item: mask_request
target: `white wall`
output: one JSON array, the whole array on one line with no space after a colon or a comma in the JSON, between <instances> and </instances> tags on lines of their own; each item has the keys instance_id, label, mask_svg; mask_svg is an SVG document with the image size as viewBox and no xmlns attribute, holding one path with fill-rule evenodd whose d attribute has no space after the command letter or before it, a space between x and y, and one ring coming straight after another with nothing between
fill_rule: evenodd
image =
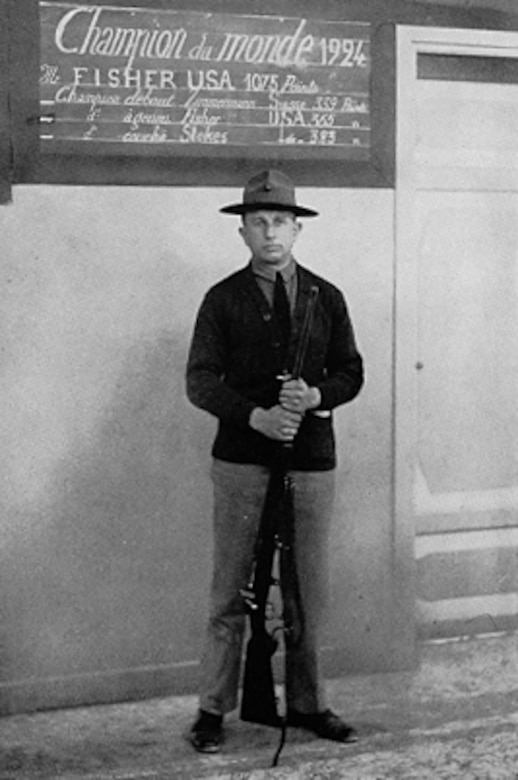
<instances>
[{"instance_id":1,"label":"white wall","mask_svg":"<svg viewBox=\"0 0 518 780\"><path fill-rule=\"evenodd\" d=\"M238 189L17 186L12 204L0 208L1 267L0 310L2 319L0 436L2 465L0 586L4 597L0 659L4 711L130 697L192 688L205 618L211 544L209 450L215 423L185 400L183 377L186 353L196 310L207 287L248 260L234 218L217 213L220 206L241 198ZM391 635L392 530L391 503L392 306L393 290L393 193L389 190L300 190L299 201L320 210L321 218L306 221L297 248L298 259L344 288L366 364L367 384L358 400L338 412L340 488L332 546L333 620L326 639L329 672L398 665L406 652Z\"/></svg>"}]
</instances>

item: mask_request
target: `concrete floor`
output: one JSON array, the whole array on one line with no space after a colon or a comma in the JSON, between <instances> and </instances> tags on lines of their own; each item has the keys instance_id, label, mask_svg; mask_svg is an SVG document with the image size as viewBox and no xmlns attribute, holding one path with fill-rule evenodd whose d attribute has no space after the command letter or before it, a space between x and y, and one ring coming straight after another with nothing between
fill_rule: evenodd
<instances>
[{"instance_id":1,"label":"concrete floor","mask_svg":"<svg viewBox=\"0 0 518 780\"><path fill-rule=\"evenodd\" d=\"M269 768L280 738L276 730L243 723L234 716L228 719L225 750L217 756L203 757L194 752L185 738L196 708L195 697L172 697L138 702L14 716L0 719L0 780L32 780L36 778L75 780L271 780L373 780L457 778L461 780L518 780L518 634L502 634L444 643L427 644L422 647L420 668L414 672L349 677L328 682L330 705L358 728L361 740L350 747L322 741L300 730L291 729L277 768Z\"/></svg>"}]
</instances>

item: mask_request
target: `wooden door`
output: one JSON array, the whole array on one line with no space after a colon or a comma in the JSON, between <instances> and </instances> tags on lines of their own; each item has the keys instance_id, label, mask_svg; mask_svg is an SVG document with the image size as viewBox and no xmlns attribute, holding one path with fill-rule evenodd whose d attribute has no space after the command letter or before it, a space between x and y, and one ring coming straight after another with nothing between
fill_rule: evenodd
<instances>
[{"instance_id":1,"label":"wooden door","mask_svg":"<svg viewBox=\"0 0 518 780\"><path fill-rule=\"evenodd\" d=\"M518 276L518 33L403 27L398 30L397 167L396 200L395 473L397 526L407 539L413 539L416 565L416 617L420 637L435 637L498 631L518 625Z\"/></svg>"}]
</instances>

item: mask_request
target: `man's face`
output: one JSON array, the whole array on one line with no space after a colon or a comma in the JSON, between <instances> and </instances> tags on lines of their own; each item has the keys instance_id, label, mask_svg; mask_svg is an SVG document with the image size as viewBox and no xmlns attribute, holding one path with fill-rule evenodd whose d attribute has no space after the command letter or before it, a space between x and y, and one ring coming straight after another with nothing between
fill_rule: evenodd
<instances>
[{"instance_id":1,"label":"man's face","mask_svg":"<svg viewBox=\"0 0 518 780\"><path fill-rule=\"evenodd\" d=\"M253 258L278 269L284 267L289 261L291 257L291 251L302 226L297 222L293 213L288 211L259 210L245 214L243 224L239 230L240 234L252 253Z\"/></svg>"}]
</instances>

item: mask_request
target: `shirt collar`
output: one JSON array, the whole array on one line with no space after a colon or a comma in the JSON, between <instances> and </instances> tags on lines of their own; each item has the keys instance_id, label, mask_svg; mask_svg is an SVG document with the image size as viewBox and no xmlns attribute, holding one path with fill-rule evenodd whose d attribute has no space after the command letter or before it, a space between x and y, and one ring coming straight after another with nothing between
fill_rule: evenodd
<instances>
[{"instance_id":1,"label":"shirt collar","mask_svg":"<svg viewBox=\"0 0 518 780\"><path fill-rule=\"evenodd\" d=\"M250 260L252 271L255 275L272 282L275 281L277 270L268 265L254 259ZM296 261L292 257L290 261L280 272L284 282L287 283L292 279L296 272Z\"/></svg>"}]
</instances>

